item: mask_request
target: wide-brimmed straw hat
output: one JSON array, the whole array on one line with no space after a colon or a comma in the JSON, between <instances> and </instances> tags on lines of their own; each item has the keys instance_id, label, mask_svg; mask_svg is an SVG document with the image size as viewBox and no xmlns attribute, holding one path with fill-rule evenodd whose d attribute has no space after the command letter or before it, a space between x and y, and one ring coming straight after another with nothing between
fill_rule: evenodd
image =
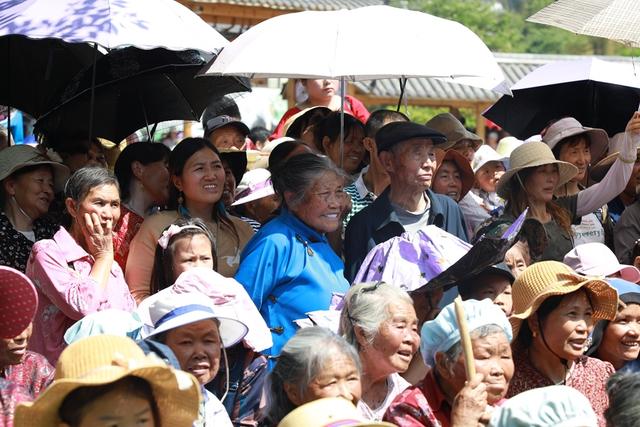
<instances>
[{"instance_id":1,"label":"wide-brimmed straw hat","mask_svg":"<svg viewBox=\"0 0 640 427\"><path fill-rule=\"evenodd\" d=\"M617 315L618 299L617 291L613 288L603 279L589 278L578 274L565 264L555 261L543 261L531 265L518 276L512 285L513 313L509 319L512 324L514 340L518 335L522 322L534 314L545 300L551 296L566 295L583 288L588 292L593 311L593 320L611 320Z\"/></svg>"},{"instance_id":2,"label":"wide-brimmed straw hat","mask_svg":"<svg viewBox=\"0 0 640 427\"><path fill-rule=\"evenodd\" d=\"M467 130L461 122L455 116L450 113L441 113L430 119L425 125L426 126L439 132L445 135L447 139L447 142L445 148L450 148L458 142L466 139L472 142L474 150L476 150L483 144L483 140L476 134Z\"/></svg>"},{"instance_id":3,"label":"wide-brimmed straw hat","mask_svg":"<svg viewBox=\"0 0 640 427\"><path fill-rule=\"evenodd\" d=\"M436 176L444 161L450 161L455 164L459 171L462 184L462 188L460 198L461 199L470 191L475 181L475 176L468 160L460 153L454 150L448 150L446 151L436 147L435 152L437 168L435 172Z\"/></svg>"},{"instance_id":4,"label":"wide-brimmed straw hat","mask_svg":"<svg viewBox=\"0 0 640 427\"><path fill-rule=\"evenodd\" d=\"M46 150L41 147L37 149L28 145L15 145L0 151L0 182L15 172L23 168L33 166L48 165L52 167L54 182L54 187L56 192L63 191L66 182L70 174L69 169L61 163L61 159L55 153L50 150Z\"/></svg>"},{"instance_id":5,"label":"wide-brimmed straw hat","mask_svg":"<svg viewBox=\"0 0 640 427\"><path fill-rule=\"evenodd\" d=\"M379 427L392 427L395 425L387 422L365 420L356 407L349 401L343 398L335 397L330 397L316 400L305 404L297 408L284 417L278 425L278 427Z\"/></svg>"},{"instance_id":6,"label":"wide-brimmed straw hat","mask_svg":"<svg viewBox=\"0 0 640 427\"><path fill-rule=\"evenodd\" d=\"M200 388L196 379L188 373L172 369L155 356L145 356L142 350L130 338L106 335L100 335L82 339L67 347L62 353L57 363L54 381L34 402L19 405L16 409L15 425L25 427L58 426L61 422L58 413L60 407L69 394L80 387L89 386L98 386L110 384L129 376L137 377L147 381L151 387L160 418L159 427L190 427L197 418L200 398Z\"/></svg>"},{"instance_id":7,"label":"wide-brimmed straw hat","mask_svg":"<svg viewBox=\"0 0 640 427\"><path fill-rule=\"evenodd\" d=\"M578 169L573 165L567 162L560 161L556 159L548 145L542 142L530 142L517 147L511 154L509 159L510 169L505 172L500 179L497 185L497 194L506 199L508 195L508 183L516 174L524 169L552 164L558 165L559 173L559 178L556 189L568 182L578 173Z\"/></svg>"},{"instance_id":8,"label":"wide-brimmed straw hat","mask_svg":"<svg viewBox=\"0 0 640 427\"><path fill-rule=\"evenodd\" d=\"M27 328L32 321L35 315L38 303L37 291L29 278L22 273L12 268L4 266L0 266L0 338L14 338Z\"/></svg>"},{"instance_id":9,"label":"wide-brimmed straw hat","mask_svg":"<svg viewBox=\"0 0 640 427\"><path fill-rule=\"evenodd\" d=\"M541 140L548 145L552 150L563 140L570 137L578 135L585 135L588 139L590 143L590 149L592 160L596 161L604 155L607 149L609 142L608 134L603 129L593 128L583 126L579 121L572 117L566 117L559 120L548 127Z\"/></svg>"},{"instance_id":10,"label":"wide-brimmed straw hat","mask_svg":"<svg viewBox=\"0 0 640 427\"><path fill-rule=\"evenodd\" d=\"M625 132L620 132L612 137L610 140L608 155L597 163L591 168L590 175L591 178L597 181L601 181L615 161L617 159L625 141L626 136ZM636 158L640 157L640 146L637 151Z\"/></svg>"}]
</instances>

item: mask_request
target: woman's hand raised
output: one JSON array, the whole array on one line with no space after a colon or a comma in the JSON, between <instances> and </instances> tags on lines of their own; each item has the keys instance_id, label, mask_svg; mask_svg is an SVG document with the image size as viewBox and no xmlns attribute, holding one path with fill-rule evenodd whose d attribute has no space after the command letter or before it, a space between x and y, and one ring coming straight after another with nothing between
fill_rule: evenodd
<instances>
[{"instance_id":1,"label":"woman's hand raised","mask_svg":"<svg viewBox=\"0 0 640 427\"><path fill-rule=\"evenodd\" d=\"M490 418L490 414L486 411L488 403L487 398L486 384L483 383L484 375L479 373L470 381L466 381L465 385L455 397L452 407L451 418L451 423L452 427L472 426L482 426L487 424Z\"/></svg>"},{"instance_id":2,"label":"woman's hand raised","mask_svg":"<svg viewBox=\"0 0 640 427\"><path fill-rule=\"evenodd\" d=\"M108 257L113 258L113 251L112 220L108 219L103 226L98 215L95 213L84 213L84 224L82 224L82 229L85 239L87 251L96 259Z\"/></svg>"}]
</instances>

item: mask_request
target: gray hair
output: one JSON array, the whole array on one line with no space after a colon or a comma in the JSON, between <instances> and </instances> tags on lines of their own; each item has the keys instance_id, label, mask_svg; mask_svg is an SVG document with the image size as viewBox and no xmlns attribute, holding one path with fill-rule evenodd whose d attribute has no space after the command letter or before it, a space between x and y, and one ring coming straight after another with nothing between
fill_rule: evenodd
<instances>
[{"instance_id":1,"label":"gray hair","mask_svg":"<svg viewBox=\"0 0 640 427\"><path fill-rule=\"evenodd\" d=\"M291 411L296 407L287 396L284 385L289 384L296 385L302 395L314 378L320 375L330 357L342 354L350 358L360 374L361 368L359 357L354 348L346 342L343 338L327 329L320 327L312 327L299 330L285 345L277 359L277 363L268 378L269 399L266 414L266 418L271 425L275 426Z\"/></svg>"},{"instance_id":2,"label":"gray hair","mask_svg":"<svg viewBox=\"0 0 640 427\"><path fill-rule=\"evenodd\" d=\"M364 283L354 284L344 297L344 306L341 313L339 333L352 345L360 351L361 347L358 342L355 330L356 326L361 328L369 345L372 344L378 332L380 325L391 317L389 306L394 303L403 302L413 305L413 301L407 292L393 285L382 282L375 283Z\"/></svg>"},{"instance_id":3,"label":"gray hair","mask_svg":"<svg viewBox=\"0 0 640 427\"><path fill-rule=\"evenodd\" d=\"M305 198L307 192L320 177L326 173L332 173L348 182L349 178L347 174L327 157L311 153L306 153L293 156L274 170L271 178L275 192L284 200L284 193L289 192L293 193L293 198L289 201L290 207L295 207L301 203Z\"/></svg>"},{"instance_id":4,"label":"gray hair","mask_svg":"<svg viewBox=\"0 0 640 427\"><path fill-rule=\"evenodd\" d=\"M453 367L458 359L462 352L462 344L461 340L459 340L443 353L445 357L444 362L448 371L453 375ZM487 337L487 336L499 333L504 334L504 330L500 326L493 324L489 324L478 327L469 333L471 339L473 340Z\"/></svg>"},{"instance_id":5,"label":"gray hair","mask_svg":"<svg viewBox=\"0 0 640 427\"><path fill-rule=\"evenodd\" d=\"M93 188L99 187L105 185L114 185L119 191L119 187L117 179L113 173L106 169L101 167L84 167L73 173L67 182L64 190L65 198L70 198L77 203L82 201Z\"/></svg>"},{"instance_id":6,"label":"gray hair","mask_svg":"<svg viewBox=\"0 0 640 427\"><path fill-rule=\"evenodd\" d=\"M604 414L608 426L636 426L640 417L640 405L638 405L638 396L640 393L640 372L621 372L619 371L610 377L607 383L607 390L609 401L609 405Z\"/></svg>"}]
</instances>

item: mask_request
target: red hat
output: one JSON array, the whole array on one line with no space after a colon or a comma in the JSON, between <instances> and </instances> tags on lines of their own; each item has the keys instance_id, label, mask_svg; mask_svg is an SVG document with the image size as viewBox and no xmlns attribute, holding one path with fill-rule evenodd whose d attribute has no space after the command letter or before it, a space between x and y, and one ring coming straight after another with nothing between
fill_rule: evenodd
<instances>
[{"instance_id":1,"label":"red hat","mask_svg":"<svg viewBox=\"0 0 640 427\"><path fill-rule=\"evenodd\" d=\"M22 331L26 329L33 319L37 308L38 301L37 292L31 280L24 274L12 268L0 266L0 338L12 338L18 336Z\"/></svg>"}]
</instances>

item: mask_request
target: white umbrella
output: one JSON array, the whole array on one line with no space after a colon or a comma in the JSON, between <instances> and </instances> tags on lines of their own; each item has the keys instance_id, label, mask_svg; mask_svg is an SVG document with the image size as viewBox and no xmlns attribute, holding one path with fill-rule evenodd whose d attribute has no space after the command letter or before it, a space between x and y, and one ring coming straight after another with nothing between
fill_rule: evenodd
<instances>
[{"instance_id":1,"label":"white umbrella","mask_svg":"<svg viewBox=\"0 0 640 427\"><path fill-rule=\"evenodd\" d=\"M277 16L252 27L228 45L205 73L221 75L236 75L250 77L341 78L348 80L367 80L387 78L433 77L508 93L504 76L493 55L480 38L462 24L420 12L385 6L372 6L349 10L329 11L310 11Z\"/></svg>"},{"instance_id":2,"label":"white umbrella","mask_svg":"<svg viewBox=\"0 0 640 427\"><path fill-rule=\"evenodd\" d=\"M636 0L558 0L529 17L526 21L554 26L579 34L601 37L617 41L630 46L640 47L640 1Z\"/></svg>"},{"instance_id":3,"label":"white umbrella","mask_svg":"<svg viewBox=\"0 0 640 427\"><path fill-rule=\"evenodd\" d=\"M228 43L226 39L189 9L172 0L19 0L0 8L0 36L18 34L37 39L44 38L55 38L71 43L95 43L107 49L131 46L146 49L161 47L173 50L197 49L204 52L215 53Z\"/></svg>"}]
</instances>

